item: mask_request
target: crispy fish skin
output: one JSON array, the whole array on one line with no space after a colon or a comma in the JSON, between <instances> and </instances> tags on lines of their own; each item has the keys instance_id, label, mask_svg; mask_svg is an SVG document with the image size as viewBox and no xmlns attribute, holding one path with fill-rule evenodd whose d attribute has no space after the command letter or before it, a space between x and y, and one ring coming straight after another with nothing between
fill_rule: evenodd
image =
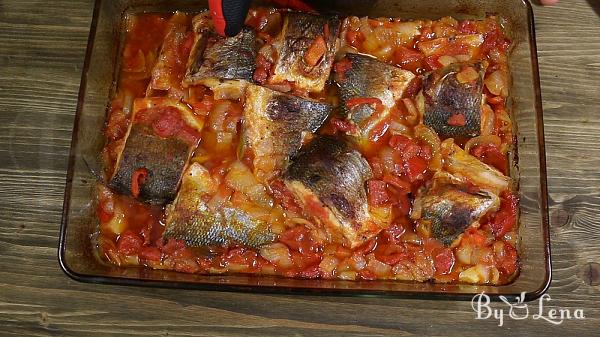
<instances>
[{"instance_id":1,"label":"crispy fish skin","mask_svg":"<svg viewBox=\"0 0 600 337\"><path fill-rule=\"evenodd\" d=\"M342 75L337 73L334 78L340 89L340 97L342 105L342 110L349 119L358 124L362 122L373 114L374 110L371 106L364 104L359 105L349 108L345 103L354 98L378 98L386 109L392 108L401 97L409 83L416 77L410 72L394 66L381 62L370 56L352 53L347 53L345 58L350 61L351 68Z\"/></svg>"},{"instance_id":2,"label":"crispy fish skin","mask_svg":"<svg viewBox=\"0 0 600 337\"><path fill-rule=\"evenodd\" d=\"M256 67L257 45L255 32L245 26L237 36L224 38L214 32L205 12L193 18L195 41L188 63L188 67L184 81L184 85L191 85L202 84L210 86L224 80L242 80L251 81Z\"/></svg>"},{"instance_id":3,"label":"crispy fish skin","mask_svg":"<svg viewBox=\"0 0 600 337\"><path fill-rule=\"evenodd\" d=\"M286 82L293 82L297 88L313 92L322 91L329 76L337 46L337 38L340 27L340 19L336 16L326 16L295 12L289 12L284 15L283 28L272 44L278 55L274 67L272 76L268 80L268 84L276 84ZM304 57L311 44L320 36L324 38L326 49L325 53L315 66L306 63Z\"/></svg>"},{"instance_id":4,"label":"crispy fish skin","mask_svg":"<svg viewBox=\"0 0 600 337\"><path fill-rule=\"evenodd\" d=\"M185 173L180 190L174 202L166 208L166 226L163 235L164 239L184 240L189 247L197 247L211 245L225 246L239 244L251 247L259 247L264 244L273 241L276 237L271 231L268 223L254 218L247 212L242 209L234 207L227 203L217 208L211 208L205 200L215 193L218 187L208 171L201 165L193 162L188 168Z\"/></svg>"},{"instance_id":5,"label":"crispy fish skin","mask_svg":"<svg viewBox=\"0 0 600 337\"><path fill-rule=\"evenodd\" d=\"M423 92L425 103L425 108L423 120L425 125L432 127L441 137L474 137L480 135L484 69L480 63L472 64L464 64L456 63L432 72L426 76L423 82ZM466 67L472 67L479 75L473 80L461 84L459 73ZM465 121L464 125L457 124L451 122L451 116L462 115Z\"/></svg>"},{"instance_id":6,"label":"crispy fish skin","mask_svg":"<svg viewBox=\"0 0 600 337\"><path fill-rule=\"evenodd\" d=\"M168 202L174 198L185 167L191 153L190 146L181 140L174 138L164 138L154 135L150 127L134 123L131 128L115 171L108 185L120 194L131 195L132 178L136 170L145 168L149 174L141 186L138 199L145 202L159 204Z\"/></svg>"},{"instance_id":7,"label":"crispy fish skin","mask_svg":"<svg viewBox=\"0 0 600 337\"><path fill-rule=\"evenodd\" d=\"M421 190L414 203L414 210L411 214L412 218L429 226L432 237L441 241L444 245L449 246L469 227L473 225L486 214L498 210L500 203L499 197L492 192L481 190L473 191L472 187L468 189L463 181L445 172L437 172L433 178L430 186L426 190Z\"/></svg>"},{"instance_id":8,"label":"crispy fish skin","mask_svg":"<svg viewBox=\"0 0 600 337\"><path fill-rule=\"evenodd\" d=\"M348 53L345 57L350 63L351 67L342 74L336 73L333 78L339 87L341 109L344 115L351 121L358 125L361 133L366 136L371 129L381 120L387 117L391 108L395 105L397 100L401 98L404 92L410 83L416 76L409 71L381 62L370 56L353 53ZM383 111L377 116L376 120L366 122L375 112L375 108L369 104L360 104L348 108L348 101L357 98L375 98L380 100L383 106Z\"/></svg>"},{"instance_id":9,"label":"crispy fish skin","mask_svg":"<svg viewBox=\"0 0 600 337\"><path fill-rule=\"evenodd\" d=\"M289 190L293 192L306 211L324 226L334 241L342 243L350 247L356 247L377 234L382 229L383 225L372 218L369 212L365 185L366 181L372 178L372 173L369 165L365 158L357 151L353 149L343 141L330 137L319 137L304 147L294 159L284 175L284 181Z\"/></svg>"},{"instance_id":10,"label":"crispy fish skin","mask_svg":"<svg viewBox=\"0 0 600 337\"><path fill-rule=\"evenodd\" d=\"M290 159L301 147L306 133L315 133L328 117L332 110L331 106L327 104L280 93L260 86L249 85L246 90L244 113L244 136L246 144L254 153L254 172L260 181L265 181L275 176L285 169Z\"/></svg>"}]
</instances>

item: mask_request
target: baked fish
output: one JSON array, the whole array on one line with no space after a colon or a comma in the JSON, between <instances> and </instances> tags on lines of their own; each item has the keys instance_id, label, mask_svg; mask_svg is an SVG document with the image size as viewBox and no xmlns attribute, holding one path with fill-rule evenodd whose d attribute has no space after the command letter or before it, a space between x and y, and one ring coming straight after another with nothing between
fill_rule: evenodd
<instances>
[{"instance_id":1,"label":"baked fish","mask_svg":"<svg viewBox=\"0 0 600 337\"><path fill-rule=\"evenodd\" d=\"M342 243L350 247L357 247L378 233L385 225L374 219L369 212L365 183L373 177L369 164L361 154L343 141L330 137L318 137L304 147L292 161L284 176L284 181L287 187L295 196L306 212L327 230L333 241Z\"/></svg>"},{"instance_id":2,"label":"baked fish","mask_svg":"<svg viewBox=\"0 0 600 337\"><path fill-rule=\"evenodd\" d=\"M411 217L415 220L425 224L432 236L441 241L444 245L449 246L470 226L477 222L486 214L498 210L500 203L500 199L496 194L470 186L460 179L445 172L441 171L435 174L429 186L419 192L414 202Z\"/></svg>"},{"instance_id":3,"label":"baked fish","mask_svg":"<svg viewBox=\"0 0 600 337\"><path fill-rule=\"evenodd\" d=\"M282 30L271 44L276 53L272 74L268 79L268 84L293 83L299 89L311 92L318 92L322 91L330 74L334 55L337 49L337 37L340 26L340 19L335 16L326 16L295 12L289 12L284 15Z\"/></svg>"},{"instance_id":4,"label":"baked fish","mask_svg":"<svg viewBox=\"0 0 600 337\"><path fill-rule=\"evenodd\" d=\"M189 247L196 247L210 245L228 246L233 245L243 245L253 247L258 247L275 239L276 235L271 232L268 222L257 217L254 205L234 205L226 198L218 202L214 202L215 196L218 192L218 182L213 179L208 170L198 163L192 163L186 171L182 181L180 190L174 202L166 207L166 224L163 239L170 239L183 240Z\"/></svg>"},{"instance_id":5,"label":"baked fish","mask_svg":"<svg viewBox=\"0 0 600 337\"><path fill-rule=\"evenodd\" d=\"M189 56L190 48L185 46L188 39L189 39L188 30L189 21L186 14L177 11L169 20L168 31L164 39L158 59L152 71L152 77L147 89L146 96L149 97L156 95L156 91L168 91L169 96L182 98L184 95L181 83L186 71L186 61Z\"/></svg>"},{"instance_id":6,"label":"baked fish","mask_svg":"<svg viewBox=\"0 0 600 337\"><path fill-rule=\"evenodd\" d=\"M371 56L349 53L337 63L344 63L345 67L338 67L333 78L339 87L340 100L342 113L357 126L358 132L355 136L367 137L372 129L382 120L388 116L390 110L402 96L415 75L409 71L381 62Z\"/></svg>"},{"instance_id":7,"label":"baked fish","mask_svg":"<svg viewBox=\"0 0 600 337\"><path fill-rule=\"evenodd\" d=\"M453 175L466 180L483 189L488 190L498 195L509 188L510 183L510 179L495 168L484 163L475 157L471 155L454 143L453 139L446 139L441 144L440 150L443 160L443 170Z\"/></svg>"},{"instance_id":8,"label":"baked fish","mask_svg":"<svg viewBox=\"0 0 600 337\"><path fill-rule=\"evenodd\" d=\"M259 86L249 85L246 90L244 113L244 128L243 132L245 145L254 153L254 174L263 182L277 175L286 168L289 160L301 147L306 136L317 131L328 117L332 110L331 106L327 104L281 93Z\"/></svg>"},{"instance_id":9,"label":"baked fish","mask_svg":"<svg viewBox=\"0 0 600 337\"><path fill-rule=\"evenodd\" d=\"M188 68L184 82L187 85L203 84L211 87L223 80L242 80L251 81L256 67L257 45L255 32L245 26L235 37L222 37L215 33L209 18L204 12L193 19L195 41L188 63Z\"/></svg>"},{"instance_id":10,"label":"baked fish","mask_svg":"<svg viewBox=\"0 0 600 337\"><path fill-rule=\"evenodd\" d=\"M425 105L423 120L424 124L431 127L442 137L474 137L480 135L482 106L483 82L484 69L481 64L464 64L456 63L429 73L425 78L423 84L423 93Z\"/></svg>"},{"instance_id":11,"label":"baked fish","mask_svg":"<svg viewBox=\"0 0 600 337\"><path fill-rule=\"evenodd\" d=\"M118 155L112 177L109 180L109 186L117 192L124 195L130 195L141 201L156 204L161 204L171 201L175 197L180 180L189 158L199 141L199 134L204 124L195 118L193 112L185 105L178 101L166 98L153 98L151 99L139 99L134 102L132 119L122 151Z\"/></svg>"}]
</instances>

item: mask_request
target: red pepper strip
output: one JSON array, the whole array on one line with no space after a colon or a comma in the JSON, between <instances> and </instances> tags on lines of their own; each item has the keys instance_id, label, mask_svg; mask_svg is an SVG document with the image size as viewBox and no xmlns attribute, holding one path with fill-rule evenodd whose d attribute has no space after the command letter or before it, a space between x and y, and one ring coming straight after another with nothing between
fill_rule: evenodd
<instances>
[{"instance_id":1,"label":"red pepper strip","mask_svg":"<svg viewBox=\"0 0 600 337\"><path fill-rule=\"evenodd\" d=\"M299 0L273 0L271 1L281 7L293 9L299 11L312 12L315 10L314 9L303 1Z\"/></svg>"},{"instance_id":2,"label":"red pepper strip","mask_svg":"<svg viewBox=\"0 0 600 337\"><path fill-rule=\"evenodd\" d=\"M141 185L143 185L148 175L148 170L145 168L139 168L133 173L132 177L131 186L131 193L134 198L136 198L139 196L140 192Z\"/></svg>"},{"instance_id":3,"label":"red pepper strip","mask_svg":"<svg viewBox=\"0 0 600 337\"><path fill-rule=\"evenodd\" d=\"M374 105L375 112L379 112L383 111L383 104L379 98L359 97L354 98L350 99L345 103L349 110L358 105L361 105L365 104L370 105Z\"/></svg>"}]
</instances>

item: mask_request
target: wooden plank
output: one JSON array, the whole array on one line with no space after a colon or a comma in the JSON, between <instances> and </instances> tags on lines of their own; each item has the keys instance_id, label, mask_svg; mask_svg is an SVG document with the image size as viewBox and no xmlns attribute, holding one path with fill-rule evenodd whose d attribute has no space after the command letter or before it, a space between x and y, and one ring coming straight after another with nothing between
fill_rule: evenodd
<instances>
[{"instance_id":1,"label":"wooden plank","mask_svg":"<svg viewBox=\"0 0 600 337\"><path fill-rule=\"evenodd\" d=\"M476 321L469 302L290 296L171 290L75 283L61 272L56 261L56 250L67 158L81 70L93 5L93 1L0 1L0 257L0 323L3 335L61 336L68 335L156 335L183 336L248 335L273 336L306 334L320 336L341 334L350 336L409 335L505 335L507 331L515 335L595 335L600 324L600 252L597 248L600 230L600 123L598 119L600 64L600 24L596 8L584 1L564 0L555 8L535 8L545 119L551 211L554 279L549 293L553 299L546 308L583 308L587 318L584 322L568 321L558 326L539 320L512 321L507 318L502 329L493 319ZM538 311L538 305L534 303L529 310ZM507 308L494 303L493 308Z\"/></svg>"}]
</instances>

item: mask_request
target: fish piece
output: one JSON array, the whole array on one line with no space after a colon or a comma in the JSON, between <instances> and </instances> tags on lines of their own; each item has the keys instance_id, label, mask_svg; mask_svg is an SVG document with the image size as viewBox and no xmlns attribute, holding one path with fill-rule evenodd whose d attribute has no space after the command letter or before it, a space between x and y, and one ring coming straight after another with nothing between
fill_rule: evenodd
<instances>
[{"instance_id":1,"label":"fish piece","mask_svg":"<svg viewBox=\"0 0 600 337\"><path fill-rule=\"evenodd\" d=\"M132 122L125 137L125 143L117 158L112 176L109 180L109 187L121 194L130 195L142 201L154 204L161 204L170 201L175 197L180 180L192 152L198 144L203 123L198 119L188 107L178 101L166 98L153 98L135 100L133 107Z\"/></svg>"},{"instance_id":2,"label":"fish piece","mask_svg":"<svg viewBox=\"0 0 600 337\"><path fill-rule=\"evenodd\" d=\"M295 12L289 12L284 15L282 30L272 43L273 49L277 52L272 73L268 80L269 85L289 82L295 84L296 88L312 92L318 92L322 91L329 76L337 46L337 38L341 22L337 16L326 16Z\"/></svg>"},{"instance_id":3,"label":"fish piece","mask_svg":"<svg viewBox=\"0 0 600 337\"><path fill-rule=\"evenodd\" d=\"M423 120L425 125L432 127L441 137L474 137L480 135L482 106L483 78L485 71L480 63L474 64L453 64L430 73L425 78L423 84L423 92L425 107Z\"/></svg>"},{"instance_id":4,"label":"fish piece","mask_svg":"<svg viewBox=\"0 0 600 337\"><path fill-rule=\"evenodd\" d=\"M204 12L193 19L195 41L188 63L188 69L183 84L190 85L202 84L211 87L220 83L224 80L239 80L252 81L253 74L256 67L255 61L257 54L257 48L256 35L254 31L246 27L237 35L233 37L222 37L215 33L210 20Z\"/></svg>"},{"instance_id":5,"label":"fish piece","mask_svg":"<svg viewBox=\"0 0 600 337\"><path fill-rule=\"evenodd\" d=\"M345 57L338 62L346 63L346 69L337 71L333 77L339 88L341 107L342 111L346 118L358 126L358 133L354 136L368 137L371 130L389 115L390 110L402 96L415 75L409 71L381 62L370 56L348 52Z\"/></svg>"},{"instance_id":6,"label":"fish piece","mask_svg":"<svg viewBox=\"0 0 600 337\"><path fill-rule=\"evenodd\" d=\"M332 107L328 104L284 94L259 86L249 85L246 91L244 113L244 140L246 144L254 153L254 174L263 182L277 175L286 168L290 158L300 149L306 136L317 131L332 111Z\"/></svg>"},{"instance_id":7,"label":"fish piece","mask_svg":"<svg viewBox=\"0 0 600 337\"><path fill-rule=\"evenodd\" d=\"M509 188L510 182L510 178L506 176L496 169L484 163L475 157L471 155L454 143L453 139L446 139L441 144L441 152L443 159L443 169L451 174L469 181L480 188L488 190L498 195Z\"/></svg>"},{"instance_id":8,"label":"fish piece","mask_svg":"<svg viewBox=\"0 0 600 337\"><path fill-rule=\"evenodd\" d=\"M294 159L284 175L284 181L287 187L295 196L306 212L325 228L333 240L353 248L358 246L376 235L388 224L378 220L369 213L365 184L372 176L370 166L363 156L343 141L330 137L319 137L304 147Z\"/></svg>"},{"instance_id":9,"label":"fish piece","mask_svg":"<svg viewBox=\"0 0 600 337\"><path fill-rule=\"evenodd\" d=\"M216 203L211 200L218 190L218 182L213 179L208 170L198 163L192 163L185 172L179 192L174 202L166 207L166 224L163 239L170 239L183 240L189 247L196 247L210 245L228 246L233 245L243 245L253 247L258 247L275 239L276 235L271 232L269 224L256 216L256 206L250 205L234 205L229 201L225 200Z\"/></svg>"},{"instance_id":10,"label":"fish piece","mask_svg":"<svg viewBox=\"0 0 600 337\"><path fill-rule=\"evenodd\" d=\"M475 225L486 214L498 210L500 203L499 195L465 184L464 180L442 171L435 174L429 187L420 190L414 202L411 217L415 220L426 226L433 237L441 241L444 245L449 246L470 226Z\"/></svg>"},{"instance_id":11,"label":"fish piece","mask_svg":"<svg viewBox=\"0 0 600 337\"><path fill-rule=\"evenodd\" d=\"M192 33L188 31L189 20L186 14L181 12L176 12L169 20L167 34L164 39L158 59L152 71L152 77L147 89L146 96L149 97L156 95L157 91L169 91L169 96L181 98L185 96L181 83L186 71L186 61L189 58L190 48L189 44L192 37Z\"/></svg>"}]
</instances>

